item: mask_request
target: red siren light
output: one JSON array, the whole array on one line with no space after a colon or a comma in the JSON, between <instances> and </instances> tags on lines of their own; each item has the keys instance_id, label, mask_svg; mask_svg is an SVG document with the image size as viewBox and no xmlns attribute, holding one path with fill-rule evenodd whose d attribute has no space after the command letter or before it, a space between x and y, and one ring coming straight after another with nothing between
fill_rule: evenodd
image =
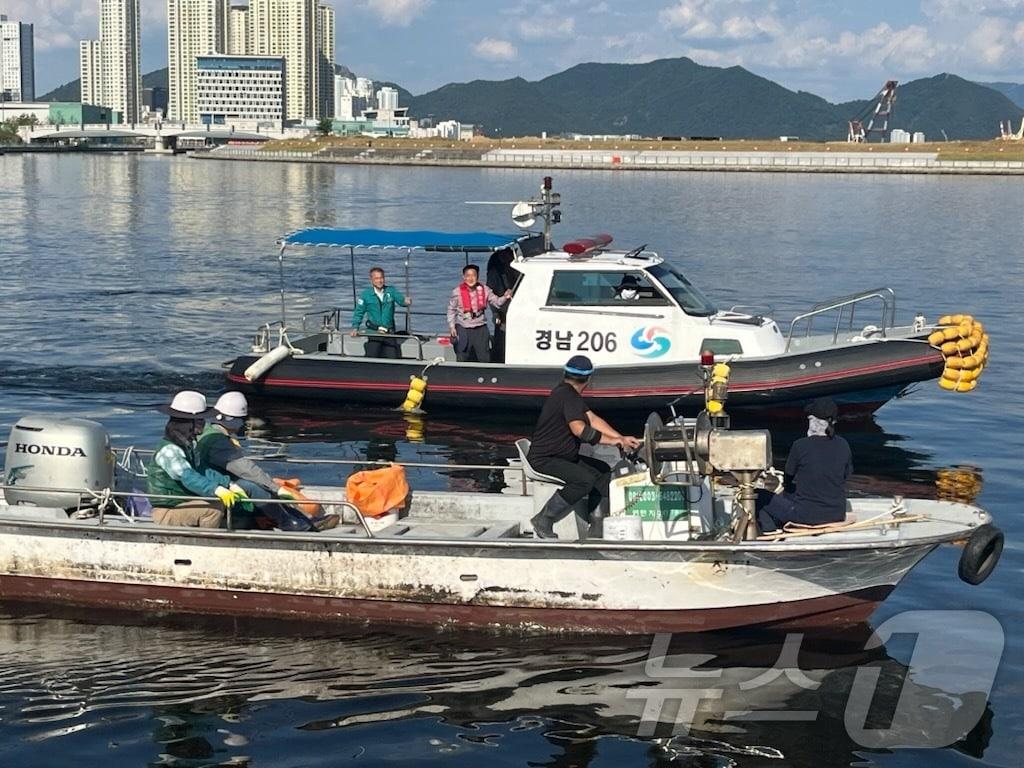
<instances>
[{"instance_id":1,"label":"red siren light","mask_svg":"<svg viewBox=\"0 0 1024 768\"><path fill-rule=\"evenodd\" d=\"M715 354L710 350L705 349L700 352L700 365L706 367L712 367L715 363Z\"/></svg>"},{"instance_id":2,"label":"red siren light","mask_svg":"<svg viewBox=\"0 0 1024 768\"><path fill-rule=\"evenodd\" d=\"M599 234L588 237L577 239L567 243L563 247L564 252L571 255L578 255L586 253L590 251L608 246L613 240L613 236L606 234Z\"/></svg>"}]
</instances>

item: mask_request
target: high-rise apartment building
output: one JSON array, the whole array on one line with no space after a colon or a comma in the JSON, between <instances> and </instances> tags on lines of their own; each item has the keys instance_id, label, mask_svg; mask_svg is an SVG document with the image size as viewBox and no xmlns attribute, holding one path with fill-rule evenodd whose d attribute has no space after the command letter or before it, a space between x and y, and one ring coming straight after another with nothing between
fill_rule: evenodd
<instances>
[{"instance_id":1,"label":"high-rise apartment building","mask_svg":"<svg viewBox=\"0 0 1024 768\"><path fill-rule=\"evenodd\" d=\"M120 114L123 122L131 123L138 122L141 116L140 25L139 0L100 0L99 41L89 40L80 42L80 74L82 81L82 101L114 110Z\"/></svg>"},{"instance_id":2,"label":"high-rise apartment building","mask_svg":"<svg viewBox=\"0 0 1024 768\"><path fill-rule=\"evenodd\" d=\"M17 102L33 102L35 98L34 63L34 48L33 25L9 20L6 15L0 15L0 101Z\"/></svg>"},{"instance_id":3,"label":"high-rise apartment building","mask_svg":"<svg viewBox=\"0 0 1024 768\"><path fill-rule=\"evenodd\" d=\"M140 27L140 15L139 0L100 0L100 75L101 105L121 113L123 122L137 123L141 116Z\"/></svg>"},{"instance_id":4,"label":"high-rise apartment building","mask_svg":"<svg viewBox=\"0 0 1024 768\"><path fill-rule=\"evenodd\" d=\"M319 69L317 82L318 96L318 118L334 116L334 72L335 50L335 12L332 6L320 4L317 8L317 49L316 53Z\"/></svg>"},{"instance_id":5,"label":"high-rise apartment building","mask_svg":"<svg viewBox=\"0 0 1024 768\"><path fill-rule=\"evenodd\" d=\"M250 49L249 35L248 6L236 5L230 7L228 22L228 36L227 53L231 55L247 55Z\"/></svg>"},{"instance_id":6,"label":"high-rise apartment building","mask_svg":"<svg viewBox=\"0 0 1024 768\"><path fill-rule=\"evenodd\" d=\"M250 0L248 11L248 54L262 56L281 56L286 60L285 77L286 119L295 120L325 116L333 109L333 96L334 22L334 9L315 0Z\"/></svg>"},{"instance_id":7,"label":"high-rise apartment building","mask_svg":"<svg viewBox=\"0 0 1024 768\"><path fill-rule=\"evenodd\" d=\"M101 97L100 58L100 40L82 40L80 44L80 78L81 90L80 99L81 103L96 106L100 105Z\"/></svg>"},{"instance_id":8,"label":"high-rise apartment building","mask_svg":"<svg viewBox=\"0 0 1024 768\"><path fill-rule=\"evenodd\" d=\"M230 9L228 0L168 0L168 83L169 87L168 114L169 119L192 123L198 122L199 114L196 93L197 71L196 67L197 57L227 52Z\"/></svg>"}]
</instances>

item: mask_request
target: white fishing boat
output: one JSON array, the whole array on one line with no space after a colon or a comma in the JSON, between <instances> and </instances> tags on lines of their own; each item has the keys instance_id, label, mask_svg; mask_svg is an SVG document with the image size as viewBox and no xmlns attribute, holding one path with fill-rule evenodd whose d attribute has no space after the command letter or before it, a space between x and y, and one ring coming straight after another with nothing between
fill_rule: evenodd
<instances>
[{"instance_id":1,"label":"white fishing boat","mask_svg":"<svg viewBox=\"0 0 1024 768\"><path fill-rule=\"evenodd\" d=\"M767 431L734 431L705 415L664 425L656 415L648 421L642 456L622 468L612 482L611 517L605 521L603 538L591 539L580 519L563 521L559 541L532 538L529 520L557 488L556 481L535 473L525 459L528 446L519 442L520 461L509 467L510 487L504 494L414 491L404 509L383 522L366 519L346 498L343 488L311 487L305 493L344 519L336 529L314 533L232 529L218 530L161 526L129 512L132 474L123 454L116 467L104 427L88 420L27 417L13 427L8 446L0 518L0 600L41 601L151 611L491 627L519 630L631 633L694 631L743 626L806 626L863 621L920 560L939 545L965 541L959 575L974 584L985 580L1000 557L1003 538L986 511L966 503L898 498L852 498L846 523L759 537L753 521L754 486L773 464Z\"/></svg>"}]
</instances>

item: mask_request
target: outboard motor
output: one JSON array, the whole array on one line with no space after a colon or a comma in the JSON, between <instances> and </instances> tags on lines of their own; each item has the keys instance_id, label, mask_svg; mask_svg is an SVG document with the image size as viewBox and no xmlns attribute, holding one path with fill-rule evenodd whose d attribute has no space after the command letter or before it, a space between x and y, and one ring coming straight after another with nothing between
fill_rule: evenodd
<instances>
[{"instance_id":1,"label":"outboard motor","mask_svg":"<svg viewBox=\"0 0 1024 768\"><path fill-rule=\"evenodd\" d=\"M101 424L86 419L28 416L20 419L11 430L7 447L4 472L5 498L8 504L73 509L88 503L91 498L88 493L69 492L68 489L86 489L99 491L113 486L113 455L111 451L109 435ZM45 490L19 490L18 485L28 488Z\"/></svg>"}]
</instances>

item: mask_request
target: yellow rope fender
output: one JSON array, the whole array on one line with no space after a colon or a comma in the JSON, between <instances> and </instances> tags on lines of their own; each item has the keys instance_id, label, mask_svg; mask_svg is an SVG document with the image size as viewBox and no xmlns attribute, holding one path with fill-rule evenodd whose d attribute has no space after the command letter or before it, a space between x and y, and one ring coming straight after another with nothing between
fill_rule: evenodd
<instances>
[{"instance_id":1,"label":"yellow rope fender","mask_svg":"<svg viewBox=\"0 0 1024 768\"><path fill-rule=\"evenodd\" d=\"M728 384L730 372L730 367L724 363L716 363L713 368L706 392L706 407L709 414L716 415L723 411L728 391Z\"/></svg>"},{"instance_id":2,"label":"yellow rope fender","mask_svg":"<svg viewBox=\"0 0 1024 768\"><path fill-rule=\"evenodd\" d=\"M414 375L410 377L410 385L404 402L400 407L401 411L411 412L419 409L424 398L428 380L426 376L418 376Z\"/></svg>"},{"instance_id":3,"label":"yellow rope fender","mask_svg":"<svg viewBox=\"0 0 1024 768\"><path fill-rule=\"evenodd\" d=\"M978 381L988 362L989 338L982 323L974 320L973 315L963 314L941 316L937 327L928 337L929 344L939 349L945 359L945 366L939 381L940 387L949 391L962 392L971 392L977 385Z\"/></svg>"}]
</instances>

